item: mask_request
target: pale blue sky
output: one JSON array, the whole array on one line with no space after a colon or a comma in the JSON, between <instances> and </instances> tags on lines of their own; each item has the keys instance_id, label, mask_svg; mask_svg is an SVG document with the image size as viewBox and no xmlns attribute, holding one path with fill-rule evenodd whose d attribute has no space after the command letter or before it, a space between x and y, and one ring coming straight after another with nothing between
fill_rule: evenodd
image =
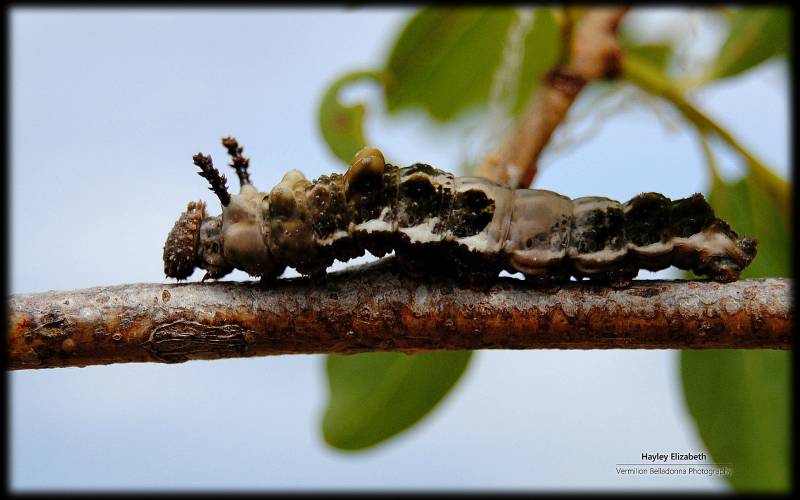
<instances>
[{"instance_id":1,"label":"pale blue sky","mask_svg":"<svg viewBox=\"0 0 800 500\"><path fill-rule=\"evenodd\" d=\"M719 479L691 477L622 478L615 475L614 463L638 460L643 451L704 451L681 397L676 351L480 351L456 390L420 426L364 454L342 454L325 446L318 425L327 396L322 356L289 356L165 365L141 364L15 372L10 375L11 489L319 489L332 488L587 489L727 489ZM214 200L190 160L199 149L225 163L220 136L235 134L251 159L251 175L258 188L270 189L288 169L301 168L310 179L339 167L321 140L317 127L317 103L329 83L342 72L379 66L410 8L370 9L159 10L15 9L11 11L11 199L10 292L17 293L135 282L163 282L161 254L165 236L188 200ZM649 108L636 105L608 122L591 140L565 153L546 155L536 185L572 196L605 195L624 201L641 191L659 191L674 198L705 190L707 179L696 138L685 131L669 131ZM779 172L788 172L788 85L783 64L771 64L745 77L714 85L696 96L699 102ZM418 112L387 119L374 113L367 120L368 136L398 163L426 162L442 168L457 168L464 151L464 127L448 131L434 130ZM382 105L375 88L366 86L354 93L375 108ZM726 173L737 174L737 158L719 148Z\"/></svg>"}]
</instances>

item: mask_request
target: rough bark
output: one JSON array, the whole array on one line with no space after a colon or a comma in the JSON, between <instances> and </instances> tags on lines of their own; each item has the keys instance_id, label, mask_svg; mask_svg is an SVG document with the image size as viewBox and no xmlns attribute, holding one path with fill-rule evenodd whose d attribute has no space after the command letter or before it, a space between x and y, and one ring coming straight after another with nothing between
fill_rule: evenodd
<instances>
[{"instance_id":1,"label":"rough bark","mask_svg":"<svg viewBox=\"0 0 800 500\"><path fill-rule=\"evenodd\" d=\"M772 278L722 284L703 281L636 281L630 288L618 290L595 285L571 283L556 290L540 290L521 280L502 277L482 291L440 277L423 280L406 275L391 258L332 274L322 284L302 278L281 280L267 289L255 282L233 283L136 284L9 296L7 341L9 369L72 367L130 362L164 362L286 354L482 349L735 348L790 349L793 342L792 280Z\"/></svg>"},{"instance_id":2,"label":"rough bark","mask_svg":"<svg viewBox=\"0 0 800 500\"><path fill-rule=\"evenodd\" d=\"M488 155L476 171L476 175L484 177L506 185L522 188L529 187L536 174L539 156L549 141L552 134L565 118L572 104L582 89L592 80L613 77L619 72L621 65L621 49L616 37L617 28L629 7L589 8L571 32L568 64L557 65L549 71L534 93L526 110L519 120L501 151Z\"/></svg>"}]
</instances>

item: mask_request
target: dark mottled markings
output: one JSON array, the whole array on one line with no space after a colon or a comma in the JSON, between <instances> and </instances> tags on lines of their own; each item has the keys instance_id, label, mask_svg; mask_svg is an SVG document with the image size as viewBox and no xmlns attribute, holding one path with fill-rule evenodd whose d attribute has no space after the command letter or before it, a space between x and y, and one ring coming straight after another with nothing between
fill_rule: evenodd
<instances>
[{"instance_id":1,"label":"dark mottled markings","mask_svg":"<svg viewBox=\"0 0 800 500\"><path fill-rule=\"evenodd\" d=\"M436 178L443 183L437 186L437 188L441 194L442 200L440 207L439 218L433 229L433 233L439 235L444 235L450 231L450 219L454 204L455 198L453 193L454 183L454 177L444 172L444 176Z\"/></svg>"},{"instance_id":2,"label":"dark mottled markings","mask_svg":"<svg viewBox=\"0 0 800 500\"><path fill-rule=\"evenodd\" d=\"M578 253L585 254L600 251L604 249L615 250L621 249L626 244L625 233L626 220L621 207L615 202L607 198L595 197L588 197L574 200L577 214L571 219L571 245ZM596 204L597 208L580 211L579 209L582 202Z\"/></svg>"},{"instance_id":3,"label":"dark mottled markings","mask_svg":"<svg viewBox=\"0 0 800 500\"><path fill-rule=\"evenodd\" d=\"M366 221L378 218L383 208L387 205L389 201L386 197L386 193L382 185L382 176L371 178L364 176L359 178L354 179L355 186L350 190L349 195L355 209L355 214L354 222L357 224Z\"/></svg>"},{"instance_id":4,"label":"dark mottled markings","mask_svg":"<svg viewBox=\"0 0 800 500\"><path fill-rule=\"evenodd\" d=\"M573 219L565 216L562 216L549 227L547 231L537 233L525 241L525 248L545 249L558 250L562 249L566 246L567 230L572 234Z\"/></svg>"},{"instance_id":5,"label":"dark mottled markings","mask_svg":"<svg viewBox=\"0 0 800 500\"><path fill-rule=\"evenodd\" d=\"M422 163L416 163L414 164L400 169L402 176L410 176L414 174L419 173L424 174L428 176L435 176L444 172L435 168L430 165Z\"/></svg>"},{"instance_id":6,"label":"dark mottled markings","mask_svg":"<svg viewBox=\"0 0 800 500\"><path fill-rule=\"evenodd\" d=\"M443 199L441 186L434 185L431 179L439 172L429 165L421 164L416 164L409 167L401 168L398 192L398 223L400 227L412 227L420 224L433 217L439 216L442 211Z\"/></svg>"},{"instance_id":7,"label":"dark mottled markings","mask_svg":"<svg viewBox=\"0 0 800 500\"><path fill-rule=\"evenodd\" d=\"M382 175L378 176L363 175L354 177L351 181L351 185L348 191L348 198L352 203L355 211L353 221L357 224L378 218L385 207L392 207L397 194L394 188L397 184L397 167L387 164Z\"/></svg>"},{"instance_id":8,"label":"dark mottled markings","mask_svg":"<svg viewBox=\"0 0 800 500\"><path fill-rule=\"evenodd\" d=\"M616 249L622 248L626 245L625 222L624 210L620 207L609 207L605 214L605 240L606 244L609 248Z\"/></svg>"},{"instance_id":9,"label":"dark mottled markings","mask_svg":"<svg viewBox=\"0 0 800 500\"><path fill-rule=\"evenodd\" d=\"M672 203L672 207L670 217L670 225L672 236L686 238L701 231L714 221L715 217L712 209L701 194L695 194L688 198L676 200Z\"/></svg>"},{"instance_id":10,"label":"dark mottled markings","mask_svg":"<svg viewBox=\"0 0 800 500\"><path fill-rule=\"evenodd\" d=\"M495 209L495 204L494 200L489 199L485 192L475 189L471 189L464 192L458 193L453 197L450 219L451 230L454 236L459 238L471 236L480 233L492 220Z\"/></svg>"},{"instance_id":11,"label":"dark mottled markings","mask_svg":"<svg viewBox=\"0 0 800 500\"><path fill-rule=\"evenodd\" d=\"M628 241L638 246L643 246L670 239L669 229L671 214L671 203L669 199L658 193L644 193L635 197L626 203L625 224L625 234Z\"/></svg>"},{"instance_id":12,"label":"dark mottled markings","mask_svg":"<svg viewBox=\"0 0 800 500\"><path fill-rule=\"evenodd\" d=\"M380 205L374 207L371 211L374 215L373 219L380 218L388 222L393 222L397 220L398 216L398 186L400 175L399 168L390 164L386 164L383 176L382 186L375 188L383 191L379 201ZM394 249L396 236L395 234L387 234L383 232L373 233L374 234L362 233L354 235L358 245L362 246L372 254L380 258Z\"/></svg>"},{"instance_id":13,"label":"dark mottled markings","mask_svg":"<svg viewBox=\"0 0 800 500\"><path fill-rule=\"evenodd\" d=\"M382 188L383 192L383 199L386 205L390 208L387 219L394 221L397 219L397 214L398 194L400 174L400 168L396 166L386 163L383 178L383 184Z\"/></svg>"},{"instance_id":14,"label":"dark mottled markings","mask_svg":"<svg viewBox=\"0 0 800 500\"><path fill-rule=\"evenodd\" d=\"M313 184L309 185L307 195L309 202L309 209L315 238L324 239L329 237L339 230L346 230L351 219L350 212L351 207L346 198L341 180L342 175L336 174L328 176L322 176Z\"/></svg>"}]
</instances>

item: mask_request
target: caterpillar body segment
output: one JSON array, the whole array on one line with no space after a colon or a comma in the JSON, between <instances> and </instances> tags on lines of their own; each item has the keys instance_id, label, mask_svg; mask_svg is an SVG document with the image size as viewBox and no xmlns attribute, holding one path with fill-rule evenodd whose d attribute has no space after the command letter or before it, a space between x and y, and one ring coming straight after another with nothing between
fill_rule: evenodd
<instances>
[{"instance_id":1,"label":"caterpillar body segment","mask_svg":"<svg viewBox=\"0 0 800 500\"><path fill-rule=\"evenodd\" d=\"M196 266L207 270L205 278L220 278L236 268L269 281L291 266L303 275L322 276L335 259L345 261L369 251L379 257L393 250L410 271L418 273L447 273L471 282L493 280L501 271L522 272L528 280L541 283L561 282L573 276L624 286L642 269L659 270L674 265L721 282L735 280L756 255L756 240L738 236L723 220L719 220L701 194L673 201L657 193L643 193L624 203L602 197L569 198L548 190L508 188L479 177L459 177L422 163L401 168L387 163L378 149L366 148L357 154L345 175L334 173L309 182L299 170L289 171L269 193L259 192L249 181L247 165L235 140L225 139L241 184L240 194L228 194L209 158L201 156L201 171L223 203L223 214L208 217L203 202L192 202L171 231L164 248L165 274L180 279L187 278Z\"/></svg>"}]
</instances>

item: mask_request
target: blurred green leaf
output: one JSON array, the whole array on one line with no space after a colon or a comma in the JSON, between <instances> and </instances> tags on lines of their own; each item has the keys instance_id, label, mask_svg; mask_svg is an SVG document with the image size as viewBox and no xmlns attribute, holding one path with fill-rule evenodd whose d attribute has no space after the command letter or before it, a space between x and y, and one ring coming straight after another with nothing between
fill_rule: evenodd
<instances>
[{"instance_id":1,"label":"blurred green leaf","mask_svg":"<svg viewBox=\"0 0 800 500\"><path fill-rule=\"evenodd\" d=\"M387 65L386 99L388 112L395 112L404 108L421 107L435 119L441 121L449 120L470 106L487 102L493 75L500 62L509 27L516 15L511 8L437 8L429 7L423 9L411 18L398 38L391 52Z\"/></svg>"},{"instance_id":2,"label":"blurred green leaf","mask_svg":"<svg viewBox=\"0 0 800 500\"><path fill-rule=\"evenodd\" d=\"M687 350L682 352L681 373L688 407L698 426L699 432L711 455L718 464L729 463L733 473L729 480L736 490L743 492L769 491L774 492L788 492L790 488L790 393L790 353L781 351L731 350Z\"/></svg>"},{"instance_id":3,"label":"blurred green leaf","mask_svg":"<svg viewBox=\"0 0 800 500\"><path fill-rule=\"evenodd\" d=\"M788 491L790 487L790 401L790 352L759 350L686 350L681 352L681 375L688 408L697 424L699 433L716 463L731 463L733 472L730 482L738 491ZM770 193L773 189L764 178L752 174L731 185L715 177L709 199L717 216L729 222L737 233L755 237L759 240L758 254L752 264L743 273L742 277L790 276L791 237L788 211Z\"/></svg>"},{"instance_id":4,"label":"blurred green leaf","mask_svg":"<svg viewBox=\"0 0 800 500\"><path fill-rule=\"evenodd\" d=\"M388 83L386 89L387 107L390 112L412 107L421 107L438 121L448 121L472 106L488 103L494 74L502 60L509 29L519 15L511 8L424 8L411 19L397 40L387 64ZM551 9L534 9L534 21L524 40L524 52L518 75L518 90L513 103L513 113L521 111L546 70L556 62L560 49L559 28Z\"/></svg>"},{"instance_id":5,"label":"blurred green leaf","mask_svg":"<svg viewBox=\"0 0 800 500\"><path fill-rule=\"evenodd\" d=\"M788 9L784 7L754 8L745 7L736 11L733 15L728 36L721 48L712 69L711 79L718 79L733 76L745 71L779 54L785 54L788 50L790 32L789 25L790 19Z\"/></svg>"},{"instance_id":6,"label":"blurred green leaf","mask_svg":"<svg viewBox=\"0 0 800 500\"><path fill-rule=\"evenodd\" d=\"M667 41L643 41L636 31L632 30L631 26L623 23L618 35L619 42L623 49L624 55L630 55L637 59L647 61L652 67L660 70L662 74L666 75L667 71L667 66L673 53L673 47L671 43Z\"/></svg>"},{"instance_id":7,"label":"blurred green leaf","mask_svg":"<svg viewBox=\"0 0 800 500\"><path fill-rule=\"evenodd\" d=\"M378 79L378 75L374 72L362 71L347 74L335 81L328 89L324 95L319 109L319 124L324 140L335 155L346 163L350 162L354 154L365 146L366 142L364 137L363 122L365 107L362 103L351 106L345 106L339 99L339 95L342 89L353 82L364 79Z\"/></svg>"},{"instance_id":8,"label":"blurred green leaf","mask_svg":"<svg viewBox=\"0 0 800 500\"><path fill-rule=\"evenodd\" d=\"M546 71L555 65L559 58L561 50L560 28L552 10L547 8L534 9L534 19L530 30L526 35L524 43L525 51L520 65L518 81L517 94L512 110L515 116L525 109L527 103L542 79Z\"/></svg>"},{"instance_id":9,"label":"blurred green leaf","mask_svg":"<svg viewBox=\"0 0 800 500\"><path fill-rule=\"evenodd\" d=\"M346 356L330 354L327 358L327 372L330 389L330 399L323 418L322 427L324 439L329 445L342 450L360 450L374 445L392 437L413 425L432 410L461 377L471 357L471 351L432 352L409 355L398 353L370 353Z\"/></svg>"},{"instance_id":10,"label":"blurred green leaf","mask_svg":"<svg viewBox=\"0 0 800 500\"><path fill-rule=\"evenodd\" d=\"M672 46L666 43L637 43L627 37L622 37L621 42L625 54L633 54L638 57L648 61L653 65L659 68L661 71L666 72L667 65L672 54Z\"/></svg>"}]
</instances>

